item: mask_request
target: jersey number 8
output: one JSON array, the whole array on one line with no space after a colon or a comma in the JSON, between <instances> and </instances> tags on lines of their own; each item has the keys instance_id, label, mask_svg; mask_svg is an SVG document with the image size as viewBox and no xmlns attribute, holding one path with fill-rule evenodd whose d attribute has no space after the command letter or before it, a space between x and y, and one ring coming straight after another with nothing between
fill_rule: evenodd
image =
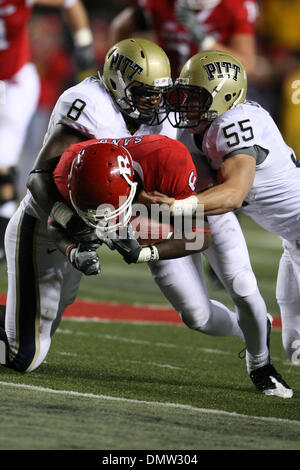
<instances>
[{"instance_id":1,"label":"jersey number 8","mask_svg":"<svg viewBox=\"0 0 300 470\"><path fill-rule=\"evenodd\" d=\"M86 104L87 103L80 99L76 99L72 104L67 114L67 118L68 117L74 121L77 121L86 105Z\"/></svg>"}]
</instances>

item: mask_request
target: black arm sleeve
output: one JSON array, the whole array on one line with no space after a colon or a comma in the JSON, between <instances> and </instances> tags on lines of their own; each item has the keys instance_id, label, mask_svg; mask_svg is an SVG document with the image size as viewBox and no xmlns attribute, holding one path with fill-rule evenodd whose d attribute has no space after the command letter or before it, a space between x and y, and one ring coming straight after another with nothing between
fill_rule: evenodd
<instances>
[{"instance_id":1,"label":"black arm sleeve","mask_svg":"<svg viewBox=\"0 0 300 470\"><path fill-rule=\"evenodd\" d=\"M140 29L141 31L145 31L150 29L150 26L146 16L142 8L138 6L137 5L133 13L133 18L139 30Z\"/></svg>"}]
</instances>

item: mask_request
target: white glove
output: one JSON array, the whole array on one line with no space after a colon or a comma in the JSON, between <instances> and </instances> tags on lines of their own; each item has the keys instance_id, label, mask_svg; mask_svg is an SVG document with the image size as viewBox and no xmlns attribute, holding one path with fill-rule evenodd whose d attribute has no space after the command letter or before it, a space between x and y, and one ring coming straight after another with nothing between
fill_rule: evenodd
<instances>
[{"instance_id":1,"label":"white glove","mask_svg":"<svg viewBox=\"0 0 300 470\"><path fill-rule=\"evenodd\" d=\"M194 11L179 5L176 9L175 14L177 21L186 27L192 38L196 43L201 43L206 36L206 34L201 23L200 24L195 12Z\"/></svg>"},{"instance_id":2,"label":"white glove","mask_svg":"<svg viewBox=\"0 0 300 470\"><path fill-rule=\"evenodd\" d=\"M185 26L191 37L193 41L199 44L200 50L209 50L214 48L216 41L212 36L207 34L202 24L200 23L195 11L184 7L179 4L176 8L175 12L175 16L178 22Z\"/></svg>"},{"instance_id":3,"label":"white glove","mask_svg":"<svg viewBox=\"0 0 300 470\"><path fill-rule=\"evenodd\" d=\"M86 275L96 275L100 273L101 269L99 258L97 253L94 249L90 249L82 248L80 246L73 246L68 249L67 256L72 265L77 269Z\"/></svg>"}]
</instances>

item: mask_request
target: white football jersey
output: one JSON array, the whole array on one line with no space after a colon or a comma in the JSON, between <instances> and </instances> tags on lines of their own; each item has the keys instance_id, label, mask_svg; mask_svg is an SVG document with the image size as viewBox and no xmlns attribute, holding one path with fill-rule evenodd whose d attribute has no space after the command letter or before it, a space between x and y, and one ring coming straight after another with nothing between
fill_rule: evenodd
<instances>
[{"instance_id":1,"label":"white football jersey","mask_svg":"<svg viewBox=\"0 0 300 470\"><path fill-rule=\"evenodd\" d=\"M131 136L123 117L118 107L106 89L101 77L94 76L87 78L78 84L66 90L59 98L53 110L44 142L46 142L54 127L58 123L62 123L77 130L89 138L119 138ZM176 137L176 129L172 128L167 119L161 125L151 126L142 123L138 130L132 135L162 134L172 138Z\"/></svg>"},{"instance_id":2,"label":"white football jersey","mask_svg":"<svg viewBox=\"0 0 300 470\"><path fill-rule=\"evenodd\" d=\"M258 146L266 157L261 163L257 162L254 182L245 200L242 210L260 225L266 229L288 240L295 240L300 239L300 168L296 166L297 162L293 150L284 141L281 134L269 113L256 103L252 102L246 102L226 112L214 121L205 134L202 144L202 149L213 169L219 169L225 157L232 152L248 147ZM200 159L202 154L195 144L193 135L186 130L178 134L178 138L187 145L193 157L194 163L197 152Z\"/></svg>"}]
</instances>

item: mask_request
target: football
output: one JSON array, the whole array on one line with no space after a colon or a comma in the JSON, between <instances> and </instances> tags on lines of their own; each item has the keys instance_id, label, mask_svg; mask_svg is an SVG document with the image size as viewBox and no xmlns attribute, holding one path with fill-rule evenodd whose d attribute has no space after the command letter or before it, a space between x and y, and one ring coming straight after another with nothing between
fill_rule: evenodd
<instances>
[{"instance_id":1,"label":"football","mask_svg":"<svg viewBox=\"0 0 300 470\"><path fill-rule=\"evenodd\" d=\"M140 215L132 217L131 222L132 226L134 235L138 242L142 245L148 245L153 243L157 243L170 238L173 234L174 228L171 223L161 222L156 219Z\"/></svg>"}]
</instances>

